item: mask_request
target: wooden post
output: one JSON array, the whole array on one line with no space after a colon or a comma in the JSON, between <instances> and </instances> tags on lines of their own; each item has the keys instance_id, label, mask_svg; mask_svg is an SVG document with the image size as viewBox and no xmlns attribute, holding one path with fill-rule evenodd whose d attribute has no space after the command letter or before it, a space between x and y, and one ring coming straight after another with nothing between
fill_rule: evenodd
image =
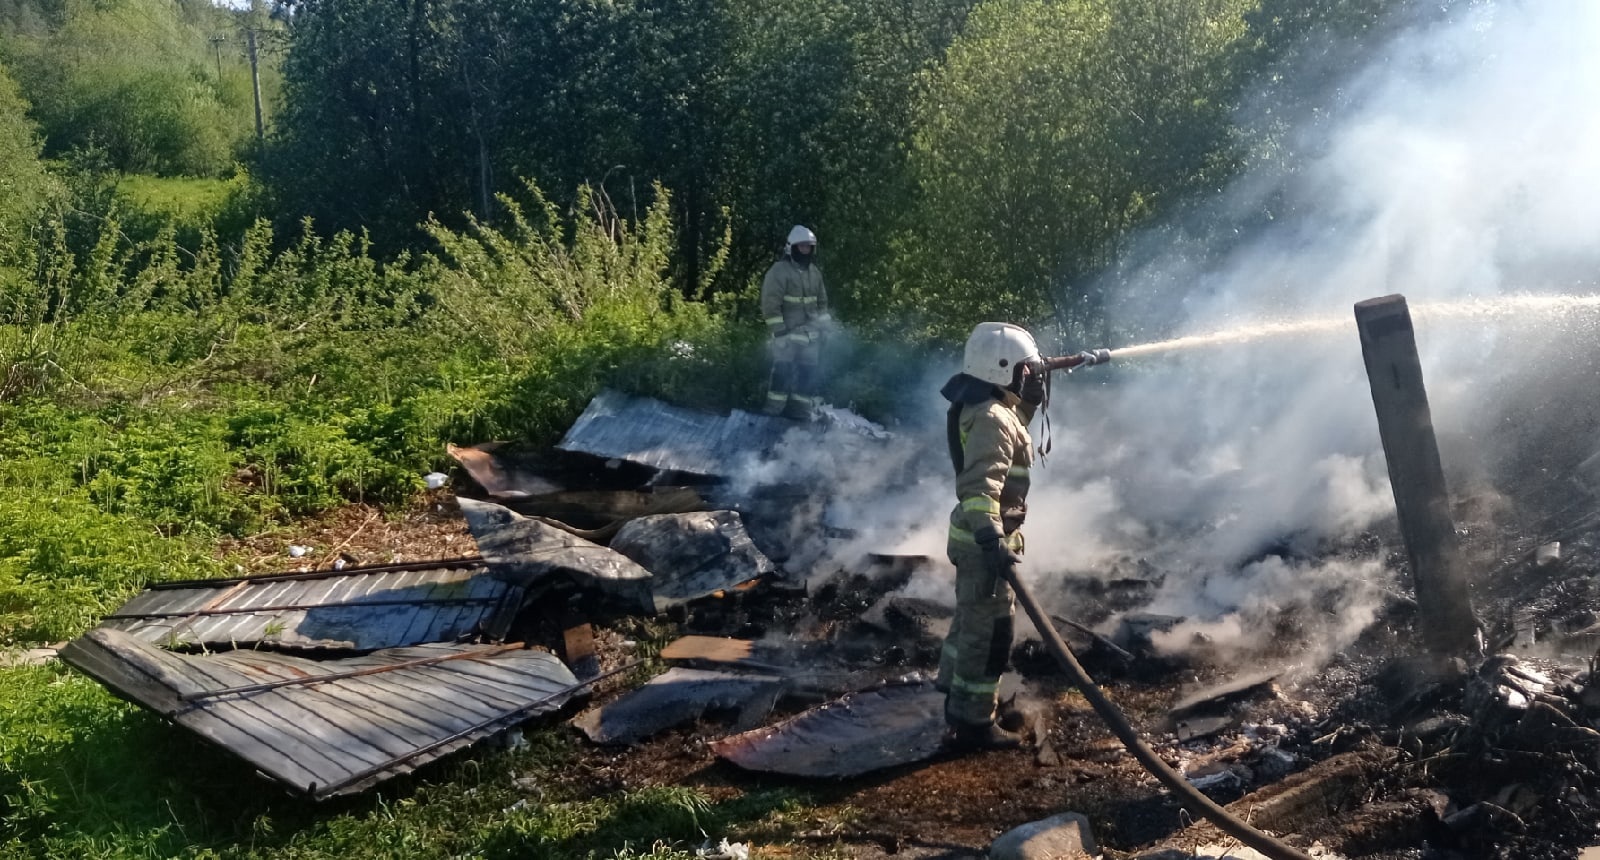
<instances>
[{"instance_id":1,"label":"wooden post","mask_svg":"<svg viewBox=\"0 0 1600 860\"><path fill-rule=\"evenodd\" d=\"M1404 296L1394 294L1357 303L1354 310L1401 530L1412 568L1420 629L1429 648L1438 654L1457 654L1476 650L1477 622L1471 606L1417 350L1413 325Z\"/></svg>"}]
</instances>

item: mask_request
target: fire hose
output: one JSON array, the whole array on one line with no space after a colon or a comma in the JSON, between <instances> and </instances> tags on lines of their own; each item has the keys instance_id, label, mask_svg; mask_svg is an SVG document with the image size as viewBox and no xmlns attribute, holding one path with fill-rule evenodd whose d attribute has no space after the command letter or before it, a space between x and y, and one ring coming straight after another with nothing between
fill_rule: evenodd
<instances>
[{"instance_id":1,"label":"fire hose","mask_svg":"<svg viewBox=\"0 0 1600 860\"><path fill-rule=\"evenodd\" d=\"M1308 855L1280 840L1252 827L1208 798L1168 765L1144 741L1115 704L1111 702L1082 667L1025 584L1014 565L1002 565L1005 576L1030 619L1039 632L1047 648L1104 722L1147 771L1176 795L1184 807L1205 817L1226 834L1274 860L1311 860Z\"/></svg>"}]
</instances>

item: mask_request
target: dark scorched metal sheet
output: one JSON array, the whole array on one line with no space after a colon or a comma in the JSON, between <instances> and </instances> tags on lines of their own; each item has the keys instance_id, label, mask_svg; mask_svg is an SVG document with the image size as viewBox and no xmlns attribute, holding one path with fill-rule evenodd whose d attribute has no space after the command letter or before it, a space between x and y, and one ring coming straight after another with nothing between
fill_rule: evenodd
<instances>
[{"instance_id":1,"label":"dark scorched metal sheet","mask_svg":"<svg viewBox=\"0 0 1600 860\"><path fill-rule=\"evenodd\" d=\"M528 518L500 505L462 497L460 506L480 550L496 576L530 589L552 575L565 575L580 585L607 593L642 611L653 612L654 608L650 595L650 572L622 554L535 519Z\"/></svg>"},{"instance_id":2,"label":"dark scorched metal sheet","mask_svg":"<svg viewBox=\"0 0 1600 860\"><path fill-rule=\"evenodd\" d=\"M610 547L635 561L652 573L651 587L657 611L775 572L777 568L752 542L738 513L732 510L641 517L625 524L611 540Z\"/></svg>"},{"instance_id":3,"label":"dark scorched metal sheet","mask_svg":"<svg viewBox=\"0 0 1600 860\"><path fill-rule=\"evenodd\" d=\"M769 675L675 667L606 705L589 710L572 720L572 724L584 732L591 741L602 744L633 744L674 726L695 721L711 710L738 711L735 724L740 730L761 724L770 712L784 686L783 678Z\"/></svg>"},{"instance_id":4,"label":"dark scorched metal sheet","mask_svg":"<svg viewBox=\"0 0 1600 860\"><path fill-rule=\"evenodd\" d=\"M928 683L895 685L848 695L777 724L712 742L711 748L720 757L748 770L807 777L845 778L924 760L938 752L945 729L943 710L945 696Z\"/></svg>"}]
</instances>

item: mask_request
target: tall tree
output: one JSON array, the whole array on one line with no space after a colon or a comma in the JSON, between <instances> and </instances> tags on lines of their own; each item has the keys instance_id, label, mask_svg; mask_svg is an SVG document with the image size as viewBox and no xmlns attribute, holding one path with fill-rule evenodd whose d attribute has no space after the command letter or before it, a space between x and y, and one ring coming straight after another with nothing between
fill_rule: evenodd
<instances>
[{"instance_id":1,"label":"tall tree","mask_svg":"<svg viewBox=\"0 0 1600 860\"><path fill-rule=\"evenodd\" d=\"M978 8L928 87L909 155L918 191L914 223L896 240L901 254L885 280L884 301L897 319L912 320L950 337L983 318L1038 320L1048 316L1092 323L1098 314L1093 298L1071 287L1114 256L1119 236L1162 204L1214 171L1213 155L1226 147L1233 90L1227 50L1245 31L1242 15L1251 5L1247 0L1203 0L1180 4L1149 0L996 0Z\"/></svg>"},{"instance_id":2,"label":"tall tree","mask_svg":"<svg viewBox=\"0 0 1600 860\"><path fill-rule=\"evenodd\" d=\"M9 16L29 24L0 38L0 53L14 71L53 156L88 147L104 149L119 170L166 174L215 175L228 170L253 129L247 73L239 66L216 63L210 34L229 17L208 4L129 0L63 0L34 6L18 4Z\"/></svg>"},{"instance_id":3,"label":"tall tree","mask_svg":"<svg viewBox=\"0 0 1600 860\"><path fill-rule=\"evenodd\" d=\"M0 266L12 262L26 255L29 229L36 222L39 211L55 191L56 183L46 170L40 158L40 141L34 126L27 116L28 105L5 68L0 65Z\"/></svg>"}]
</instances>

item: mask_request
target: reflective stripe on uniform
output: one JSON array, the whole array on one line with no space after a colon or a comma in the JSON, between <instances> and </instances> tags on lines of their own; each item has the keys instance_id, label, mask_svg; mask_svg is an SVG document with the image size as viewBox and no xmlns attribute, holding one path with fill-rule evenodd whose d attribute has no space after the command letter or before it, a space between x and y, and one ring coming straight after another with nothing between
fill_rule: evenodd
<instances>
[{"instance_id":1,"label":"reflective stripe on uniform","mask_svg":"<svg viewBox=\"0 0 1600 860\"><path fill-rule=\"evenodd\" d=\"M990 682L967 680L956 674L951 680L951 692L970 695L977 697L993 696L997 692L999 685L998 681Z\"/></svg>"},{"instance_id":2,"label":"reflective stripe on uniform","mask_svg":"<svg viewBox=\"0 0 1600 860\"><path fill-rule=\"evenodd\" d=\"M1011 478L1025 478L1029 476L1031 469L1027 466L1017 466L1013 465L1008 469L1007 476Z\"/></svg>"},{"instance_id":3,"label":"reflective stripe on uniform","mask_svg":"<svg viewBox=\"0 0 1600 860\"><path fill-rule=\"evenodd\" d=\"M782 325L784 322L784 318L780 315L773 315L765 318L766 323L769 325Z\"/></svg>"},{"instance_id":4,"label":"reflective stripe on uniform","mask_svg":"<svg viewBox=\"0 0 1600 860\"><path fill-rule=\"evenodd\" d=\"M786 303L794 303L798 304L807 302L809 297L803 296L785 295L782 300ZM809 300L814 301L814 298Z\"/></svg>"},{"instance_id":5,"label":"reflective stripe on uniform","mask_svg":"<svg viewBox=\"0 0 1600 860\"><path fill-rule=\"evenodd\" d=\"M997 516L1002 512L999 501L988 496L974 496L961 501L961 510L971 512L981 512Z\"/></svg>"},{"instance_id":6,"label":"reflective stripe on uniform","mask_svg":"<svg viewBox=\"0 0 1600 860\"><path fill-rule=\"evenodd\" d=\"M952 523L949 528L948 539L953 542L975 545L977 544L974 533L970 531ZM1020 529L1004 535L1003 539L1006 546L1014 552L1021 554L1025 549L1025 539Z\"/></svg>"},{"instance_id":7,"label":"reflective stripe on uniform","mask_svg":"<svg viewBox=\"0 0 1600 860\"><path fill-rule=\"evenodd\" d=\"M768 393L767 397L768 401L774 401L779 403L783 403L787 401L790 395L786 392L782 391L773 390Z\"/></svg>"}]
</instances>

